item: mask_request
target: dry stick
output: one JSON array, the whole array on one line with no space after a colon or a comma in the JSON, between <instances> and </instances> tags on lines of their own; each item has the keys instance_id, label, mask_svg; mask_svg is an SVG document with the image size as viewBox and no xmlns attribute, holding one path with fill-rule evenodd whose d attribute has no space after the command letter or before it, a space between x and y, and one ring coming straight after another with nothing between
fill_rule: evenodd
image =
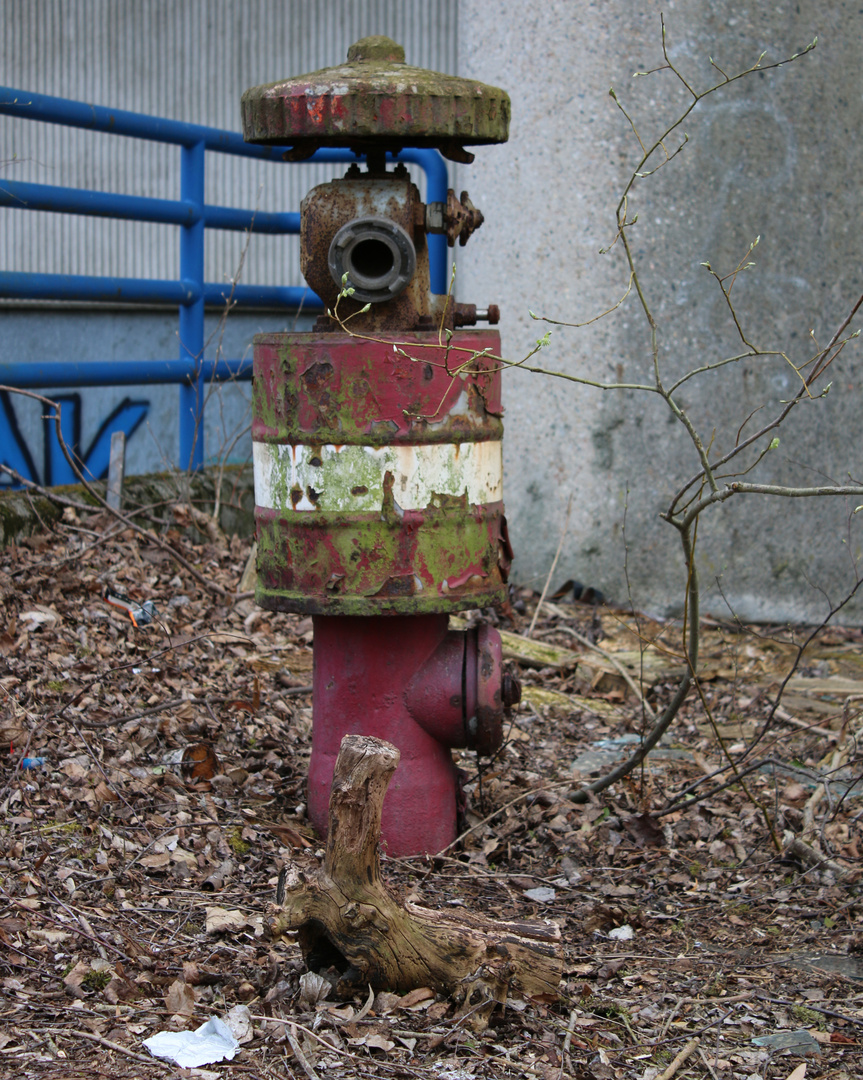
<instances>
[{"instance_id":1,"label":"dry stick","mask_svg":"<svg viewBox=\"0 0 863 1080\"><path fill-rule=\"evenodd\" d=\"M91 1032L73 1029L53 1030L53 1035L69 1035L91 1041L135 1060L146 1064L159 1066L163 1069L169 1069L173 1070L173 1066L154 1057L139 1054L117 1043Z\"/></svg>"},{"instance_id":2,"label":"dry stick","mask_svg":"<svg viewBox=\"0 0 863 1080\"><path fill-rule=\"evenodd\" d=\"M700 1038L694 1038L682 1049L666 1069L656 1080L671 1080L686 1061L694 1052L698 1047L700 1043Z\"/></svg>"},{"instance_id":3,"label":"dry stick","mask_svg":"<svg viewBox=\"0 0 863 1080\"><path fill-rule=\"evenodd\" d=\"M826 781L822 780L804 805L801 839L808 842L812 840L816 830L815 813L822 799L829 794ZM844 746L836 748L830 756L830 762L826 766L825 771L826 775L833 775L843 765L847 762L851 747L850 742L846 740ZM818 766L824 766L826 759L822 759Z\"/></svg>"},{"instance_id":4,"label":"dry stick","mask_svg":"<svg viewBox=\"0 0 863 1080\"><path fill-rule=\"evenodd\" d=\"M710 1061L701 1047L699 1047L698 1052L701 1059L711 1076L712 1080L718 1080L720 1079L710 1063Z\"/></svg>"},{"instance_id":5,"label":"dry stick","mask_svg":"<svg viewBox=\"0 0 863 1080\"><path fill-rule=\"evenodd\" d=\"M806 1002L806 1008L810 1009L823 1015L842 1020L852 1025L859 1027L863 1027L863 1020L852 1015L820 1007L815 1003ZM794 1002L784 999L777 999L769 996L759 991L755 991L754 997L758 1000L780 1005L791 1008L795 1007L800 1002Z\"/></svg>"},{"instance_id":6,"label":"dry stick","mask_svg":"<svg viewBox=\"0 0 863 1080\"><path fill-rule=\"evenodd\" d=\"M799 719L791 715L784 709L777 709L774 715L779 722L806 732L820 735L826 738L836 740L839 738L840 732L809 723Z\"/></svg>"},{"instance_id":7,"label":"dry stick","mask_svg":"<svg viewBox=\"0 0 863 1080\"><path fill-rule=\"evenodd\" d=\"M568 529L573 496L571 493L568 503L566 512L564 525L558 546L548 575L538 603L528 630L524 636L530 640L544 600L549 588L566 536Z\"/></svg>"},{"instance_id":8,"label":"dry stick","mask_svg":"<svg viewBox=\"0 0 863 1080\"><path fill-rule=\"evenodd\" d=\"M832 859L826 857L799 837L795 837L786 848L786 853L796 857L811 870L823 867L830 871L840 880L847 880L854 875L854 871L848 869Z\"/></svg>"},{"instance_id":9,"label":"dry stick","mask_svg":"<svg viewBox=\"0 0 863 1080\"><path fill-rule=\"evenodd\" d=\"M664 1039L671 1024L672 1023L685 999L684 997L679 996L672 1007L668 1012L665 1020L659 1034L659 1041Z\"/></svg>"},{"instance_id":10,"label":"dry stick","mask_svg":"<svg viewBox=\"0 0 863 1080\"><path fill-rule=\"evenodd\" d=\"M306 1058L302 1050L296 1037L296 1025L292 1022L286 1029L286 1035L292 1050L299 1063L309 1079L310 1080L321 1080Z\"/></svg>"},{"instance_id":11,"label":"dry stick","mask_svg":"<svg viewBox=\"0 0 863 1080\"><path fill-rule=\"evenodd\" d=\"M558 626L554 630L566 633L573 637L586 647L594 651L611 663L637 697L650 720L655 722L656 714L645 698L638 685L623 665L613 655L578 632L566 626Z\"/></svg>"},{"instance_id":12,"label":"dry stick","mask_svg":"<svg viewBox=\"0 0 863 1080\"><path fill-rule=\"evenodd\" d=\"M174 698L146 710L123 717L114 717L110 719L101 721L91 721L79 718L78 722L80 726L89 729L97 729L126 724L179 706L192 699ZM110 669L109 674L115 669Z\"/></svg>"},{"instance_id":13,"label":"dry stick","mask_svg":"<svg viewBox=\"0 0 863 1080\"><path fill-rule=\"evenodd\" d=\"M561 1064L558 1076L558 1080L562 1080L565 1064L569 1053L574 1030L577 1013L577 1009L572 1009L570 1013L567 1029L562 1048L561 1057Z\"/></svg>"}]
</instances>

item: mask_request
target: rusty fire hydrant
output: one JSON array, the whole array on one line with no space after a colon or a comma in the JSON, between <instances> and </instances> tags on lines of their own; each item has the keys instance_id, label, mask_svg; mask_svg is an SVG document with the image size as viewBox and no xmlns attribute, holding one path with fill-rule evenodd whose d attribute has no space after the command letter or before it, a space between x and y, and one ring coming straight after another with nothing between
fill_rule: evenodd
<instances>
[{"instance_id":1,"label":"rusty fire hydrant","mask_svg":"<svg viewBox=\"0 0 863 1080\"><path fill-rule=\"evenodd\" d=\"M329 311L312 332L258 335L254 344L253 437L258 548L257 602L270 610L306 613L314 616L313 734L308 797L309 817L325 833L334 763L343 735L362 732L397 745L402 757L384 803L382 834L390 856L439 851L456 836L457 776L449 748L467 746L489 755L501 745L503 709L518 699L518 684L503 678L500 635L490 626L451 632L448 613L502 603L511 556L502 501L502 420L499 334L492 330L463 330L481 318L497 322L493 306L482 312L431 292L426 234L441 233L463 244L483 219L468 197L425 205L403 164L388 170L386 156L408 147L435 147L452 160L470 161L465 144L504 142L508 135L509 98L498 88L406 66L402 47L377 36L352 45L346 65L247 90L242 102L245 139L290 147L285 155L300 161L322 146L347 147L366 159L366 169L351 164L344 178L313 188L301 207L301 272Z\"/></svg>"}]
</instances>

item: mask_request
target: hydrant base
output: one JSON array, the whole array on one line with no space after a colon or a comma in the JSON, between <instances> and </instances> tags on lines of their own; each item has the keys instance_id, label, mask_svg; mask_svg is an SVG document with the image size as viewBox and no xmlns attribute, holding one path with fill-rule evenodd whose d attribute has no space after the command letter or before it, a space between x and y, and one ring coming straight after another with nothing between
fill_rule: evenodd
<instances>
[{"instance_id":1,"label":"hydrant base","mask_svg":"<svg viewBox=\"0 0 863 1080\"><path fill-rule=\"evenodd\" d=\"M441 650L440 680L445 688L436 705L442 714L439 732L435 730L434 717L424 717L422 727L409 710L423 707L423 701L411 702L411 688L416 676L437 652L448 633L448 617L444 614L401 617L360 617L316 616L314 620L314 682L312 754L309 773L308 815L321 835L326 834L333 771L343 737L349 734L371 735L396 745L402 755L383 806L382 833L388 854L395 857L438 852L456 839L458 778L447 738L460 733L452 718L462 712L462 660L451 650Z\"/></svg>"}]
</instances>

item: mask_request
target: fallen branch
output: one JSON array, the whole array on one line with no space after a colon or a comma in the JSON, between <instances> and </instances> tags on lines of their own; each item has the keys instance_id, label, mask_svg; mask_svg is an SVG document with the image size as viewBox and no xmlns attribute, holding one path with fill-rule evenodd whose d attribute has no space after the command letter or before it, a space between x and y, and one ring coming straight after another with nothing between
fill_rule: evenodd
<instances>
[{"instance_id":1,"label":"fallen branch","mask_svg":"<svg viewBox=\"0 0 863 1080\"><path fill-rule=\"evenodd\" d=\"M669 1080L676 1075L680 1068L699 1046L700 1042L700 1038L694 1038L683 1048L657 1079L658 1080Z\"/></svg>"},{"instance_id":2,"label":"fallen branch","mask_svg":"<svg viewBox=\"0 0 863 1080\"><path fill-rule=\"evenodd\" d=\"M803 865L809 869L823 868L832 872L838 880L844 881L852 878L854 874L836 861L826 857L799 837L794 837L785 849L786 853L798 859Z\"/></svg>"},{"instance_id":3,"label":"fallen branch","mask_svg":"<svg viewBox=\"0 0 863 1080\"><path fill-rule=\"evenodd\" d=\"M563 632L575 638L584 646L602 656L613 666L636 696L649 719L655 721L656 715L653 709L644 696L641 689L623 664L619 662L615 656L572 628L564 626L555 627L556 632Z\"/></svg>"},{"instance_id":4,"label":"fallen branch","mask_svg":"<svg viewBox=\"0 0 863 1080\"><path fill-rule=\"evenodd\" d=\"M343 739L335 768L329 811L329 834L323 866L311 859L289 863L280 876L276 909L268 922L273 937L295 929L307 967L329 979L338 998L349 998L369 987L399 992L424 987L452 996L460 1006L460 1014L475 1031L484 1029L495 1004L505 1002L509 993L527 999L555 1000L563 968L560 932L554 924L493 921L469 912L439 912L409 903L400 904L381 880L379 854L381 812L386 789L399 760L399 751L389 743L368 736L348 735Z\"/></svg>"}]
</instances>

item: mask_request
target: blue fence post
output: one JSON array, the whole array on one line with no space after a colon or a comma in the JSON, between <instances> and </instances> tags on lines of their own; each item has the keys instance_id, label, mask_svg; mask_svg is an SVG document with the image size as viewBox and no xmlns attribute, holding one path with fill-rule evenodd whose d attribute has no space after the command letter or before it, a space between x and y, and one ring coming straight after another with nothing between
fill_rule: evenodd
<instances>
[{"instance_id":1,"label":"blue fence post","mask_svg":"<svg viewBox=\"0 0 863 1080\"><path fill-rule=\"evenodd\" d=\"M179 313L180 361L192 359L195 366L195 378L181 384L179 408L179 467L197 471L202 470L204 458L203 401L204 303L204 244L205 232L204 209L205 142L199 142L181 147L181 199L194 209L190 223L182 226L180 232L180 277L183 282L194 283L194 299L181 305Z\"/></svg>"}]
</instances>

